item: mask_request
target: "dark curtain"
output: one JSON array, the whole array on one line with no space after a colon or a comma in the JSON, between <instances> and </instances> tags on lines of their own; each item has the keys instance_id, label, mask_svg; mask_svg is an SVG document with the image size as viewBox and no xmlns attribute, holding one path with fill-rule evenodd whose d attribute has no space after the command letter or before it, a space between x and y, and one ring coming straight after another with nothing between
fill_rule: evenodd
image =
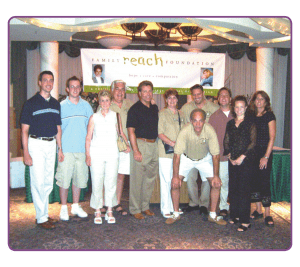
<instances>
[{"instance_id":1,"label":"dark curtain","mask_svg":"<svg viewBox=\"0 0 300 267\"><path fill-rule=\"evenodd\" d=\"M26 63L27 59L26 54L27 42L11 42L10 45L10 84L13 84L13 107L15 108L16 118L16 128L20 128L20 118L21 112L23 105L27 99L27 78Z\"/></svg>"}]
</instances>

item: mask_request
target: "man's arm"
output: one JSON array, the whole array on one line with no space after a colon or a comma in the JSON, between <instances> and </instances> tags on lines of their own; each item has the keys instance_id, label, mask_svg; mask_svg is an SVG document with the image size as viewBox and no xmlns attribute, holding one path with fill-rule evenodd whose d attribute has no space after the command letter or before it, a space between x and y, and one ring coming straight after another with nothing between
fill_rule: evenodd
<instances>
[{"instance_id":1,"label":"man's arm","mask_svg":"<svg viewBox=\"0 0 300 267\"><path fill-rule=\"evenodd\" d=\"M63 162L64 158L63 152L62 149L62 143L61 141L62 137L62 133L61 126L59 125L57 125L57 128L58 132L56 136L56 140L58 148L58 160L59 162Z\"/></svg>"},{"instance_id":2,"label":"man's arm","mask_svg":"<svg viewBox=\"0 0 300 267\"><path fill-rule=\"evenodd\" d=\"M21 125L22 135L22 143L24 155L24 164L30 166L34 165L33 164L32 159L29 153L28 149L28 145L29 131L30 125L24 124Z\"/></svg>"},{"instance_id":3,"label":"man's arm","mask_svg":"<svg viewBox=\"0 0 300 267\"><path fill-rule=\"evenodd\" d=\"M87 127L87 131L85 147L86 161L87 166L91 166L90 146L93 135L94 128L94 124L93 115L92 115L89 120L88 126Z\"/></svg>"},{"instance_id":4,"label":"man's arm","mask_svg":"<svg viewBox=\"0 0 300 267\"><path fill-rule=\"evenodd\" d=\"M136 135L135 132L135 128L129 127L127 128L128 132L129 140L133 151L133 155L135 160L139 162L142 162L142 155L139 150L138 148Z\"/></svg>"}]
</instances>

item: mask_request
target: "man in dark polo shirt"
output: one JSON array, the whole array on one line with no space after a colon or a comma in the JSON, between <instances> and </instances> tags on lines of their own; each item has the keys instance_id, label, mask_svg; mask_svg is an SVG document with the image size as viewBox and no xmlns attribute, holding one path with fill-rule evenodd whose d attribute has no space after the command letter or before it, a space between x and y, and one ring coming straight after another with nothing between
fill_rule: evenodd
<instances>
[{"instance_id":1,"label":"man in dark polo shirt","mask_svg":"<svg viewBox=\"0 0 300 267\"><path fill-rule=\"evenodd\" d=\"M152 105L151 101L153 97L153 84L149 81L142 81L138 87L138 92L140 100L131 107L128 112L127 123L128 135L132 148L130 166L130 181L129 204L129 212L137 219L144 219L143 213L148 216L152 216L155 214L148 208L154 187L155 180L158 173L158 149L156 139L158 136L158 109L157 105Z\"/></svg>"},{"instance_id":2,"label":"man in dark polo shirt","mask_svg":"<svg viewBox=\"0 0 300 267\"><path fill-rule=\"evenodd\" d=\"M48 71L44 71L39 76L39 80L40 92L25 102L21 115L22 141L24 156L24 163L30 167L30 177L31 191L33 202L36 212L36 216L37 224L46 229L51 229L55 228L54 224L57 220L49 218L48 209L49 195L53 189L54 171L56 152L56 143L61 150L61 127L60 106L59 102L50 95L51 90L53 89L54 77L52 72Z\"/></svg>"}]
</instances>

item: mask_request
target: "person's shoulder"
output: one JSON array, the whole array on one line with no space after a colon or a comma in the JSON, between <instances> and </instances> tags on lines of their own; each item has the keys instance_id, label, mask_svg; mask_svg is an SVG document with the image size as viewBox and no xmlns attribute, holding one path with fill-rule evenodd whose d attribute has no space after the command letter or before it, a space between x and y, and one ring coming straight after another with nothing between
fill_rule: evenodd
<instances>
[{"instance_id":1,"label":"person's shoulder","mask_svg":"<svg viewBox=\"0 0 300 267\"><path fill-rule=\"evenodd\" d=\"M84 104L84 107L92 110L92 107L90 103L86 100L82 98L81 97L80 101L82 104L83 106Z\"/></svg>"},{"instance_id":2,"label":"person's shoulder","mask_svg":"<svg viewBox=\"0 0 300 267\"><path fill-rule=\"evenodd\" d=\"M60 109L60 102L56 99L54 97L50 96L50 100L55 107L59 107Z\"/></svg>"},{"instance_id":3,"label":"person's shoulder","mask_svg":"<svg viewBox=\"0 0 300 267\"><path fill-rule=\"evenodd\" d=\"M122 100L124 101L127 107L131 107L134 103L132 100L124 98L126 99Z\"/></svg>"},{"instance_id":4,"label":"person's shoulder","mask_svg":"<svg viewBox=\"0 0 300 267\"><path fill-rule=\"evenodd\" d=\"M142 103L138 100L137 102L133 103L133 106L132 104L131 108L135 108L141 106Z\"/></svg>"},{"instance_id":5,"label":"person's shoulder","mask_svg":"<svg viewBox=\"0 0 300 267\"><path fill-rule=\"evenodd\" d=\"M205 121L203 128L207 131L214 131L215 132L214 128L210 123L206 122Z\"/></svg>"},{"instance_id":6,"label":"person's shoulder","mask_svg":"<svg viewBox=\"0 0 300 267\"><path fill-rule=\"evenodd\" d=\"M222 112L220 108L219 108L214 112L213 112L209 119L209 121L213 120L221 116L222 115L221 111Z\"/></svg>"},{"instance_id":7,"label":"person's shoulder","mask_svg":"<svg viewBox=\"0 0 300 267\"><path fill-rule=\"evenodd\" d=\"M216 111L221 107L219 105L209 101L208 100L206 104L212 109Z\"/></svg>"},{"instance_id":8,"label":"person's shoulder","mask_svg":"<svg viewBox=\"0 0 300 267\"><path fill-rule=\"evenodd\" d=\"M150 104L150 107L153 109L158 111L159 110L157 105L155 104Z\"/></svg>"},{"instance_id":9,"label":"person's shoulder","mask_svg":"<svg viewBox=\"0 0 300 267\"><path fill-rule=\"evenodd\" d=\"M63 100L60 102L61 107L67 104L68 102L67 98Z\"/></svg>"},{"instance_id":10,"label":"person's shoulder","mask_svg":"<svg viewBox=\"0 0 300 267\"><path fill-rule=\"evenodd\" d=\"M159 112L160 115L163 115L167 113L167 112L166 108L162 108Z\"/></svg>"},{"instance_id":11,"label":"person's shoulder","mask_svg":"<svg viewBox=\"0 0 300 267\"><path fill-rule=\"evenodd\" d=\"M270 120L276 120L276 117L273 111L267 111L265 115L266 115L266 117Z\"/></svg>"}]
</instances>

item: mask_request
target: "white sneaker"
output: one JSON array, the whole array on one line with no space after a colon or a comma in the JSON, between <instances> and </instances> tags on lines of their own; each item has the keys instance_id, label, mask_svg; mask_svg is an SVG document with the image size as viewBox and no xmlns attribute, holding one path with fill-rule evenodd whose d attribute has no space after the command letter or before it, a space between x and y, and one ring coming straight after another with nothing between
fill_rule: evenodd
<instances>
[{"instance_id":1,"label":"white sneaker","mask_svg":"<svg viewBox=\"0 0 300 267\"><path fill-rule=\"evenodd\" d=\"M60 213L60 220L67 221L69 220L68 210L67 205L66 207L62 207Z\"/></svg>"},{"instance_id":2,"label":"white sneaker","mask_svg":"<svg viewBox=\"0 0 300 267\"><path fill-rule=\"evenodd\" d=\"M77 215L78 217L83 218L87 217L88 215L81 207L79 204L73 204L71 205L72 209L71 207L71 212L73 215Z\"/></svg>"}]
</instances>

